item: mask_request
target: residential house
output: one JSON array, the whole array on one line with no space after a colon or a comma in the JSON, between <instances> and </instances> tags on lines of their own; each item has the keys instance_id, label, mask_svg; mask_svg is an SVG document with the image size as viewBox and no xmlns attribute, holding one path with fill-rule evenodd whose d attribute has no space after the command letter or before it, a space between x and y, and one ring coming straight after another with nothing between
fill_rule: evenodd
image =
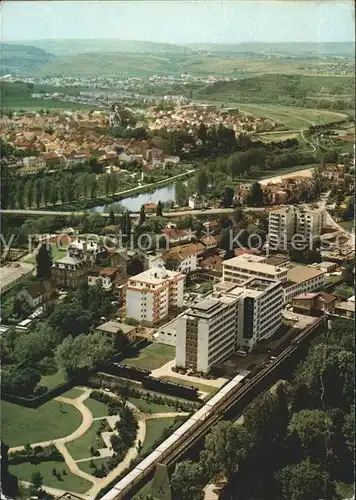
<instances>
[{"instance_id":1,"label":"residential house","mask_svg":"<svg viewBox=\"0 0 356 500\"><path fill-rule=\"evenodd\" d=\"M58 288L71 289L76 290L82 284L87 282L87 277L91 264L89 260L83 260L77 257L69 256L69 255L61 259L54 261L52 265L52 279Z\"/></svg>"},{"instance_id":2,"label":"residential house","mask_svg":"<svg viewBox=\"0 0 356 500\"><path fill-rule=\"evenodd\" d=\"M50 280L44 280L40 282L32 284L21 290L18 295L19 298L23 298L26 302L31 308L37 308L44 305L49 302L55 293L55 288Z\"/></svg>"},{"instance_id":3,"label":"residential house","mask_svg":"<svg viewBox=\"0 0 356 500\"><path fill-rule=\"evenodd\" d=\"M335 306L335 314L342 317L353 319L355 319L355 302L345 301L343 302L337 303Z\"/></svg>"},{"instance_id":4,"label":"residential house","mask_svg":"<svg viewBox=\"0 0 356 500\"><path fill-rule=\"evenodd\" d=\"M197 232L188 229L184 229L170 228L167 227L162 230L162 234L166 239L169 244L172 244L189 242L193 239L195 239L195 233Z\"/></svg>"},{"instance_id":5,"label":"residential house","mask_svg":"<svg viewBox=\"0 0 356 500\"><path fill-rule=\"evenodd\" d=\"M104 289L108 290L112 289L116 276L119 274L119 270L116 268L108 267L104 268L96 267L92 267L88 272L88 285L94 285L98 283L101 283Z\"/></svg>"},{"instance_id":6,"label":"residential house","mask_svg":"<svg viewBox=\"0 0 356 500\"><path fill-rule=\"evenodd\" d=\"M127 324L115 321L109 321L105 323L98 326L96 330L108 338L112 338L116 335L125 335L130 342L134 340L137 332L137 327L128 325Z\"/></svg>"},{"instance_id":7,"label":"residential house","mask_svg":"<svg viewBox=\"0 0 356 500\"><path fill-rule=\"evenodd\" d=\"M323 292L316 292L312 293L303 293L296 296L292 299L293 311L297 313L304 314L312 316L317 316L322 315L326 313L333 313L335 308L336 301L336 297L335 295Z\"/></svg>"}]
</instances>

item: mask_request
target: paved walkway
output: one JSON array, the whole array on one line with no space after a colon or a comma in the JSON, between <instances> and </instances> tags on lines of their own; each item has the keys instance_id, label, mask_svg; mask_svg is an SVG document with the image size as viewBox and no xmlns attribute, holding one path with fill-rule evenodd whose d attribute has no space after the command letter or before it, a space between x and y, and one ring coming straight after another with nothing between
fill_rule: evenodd
<instances>
[{"instance_id":1,"label":"paved walkway","mask_svg":"<svg viewBox=\"0 0 356 500\"><path fill-rule=\"evenodd\" d=\"M172 369L175 365L175 360L171 360L158 369L153 370L151 374L153 377L160 378L168 376L173 377L184 380L197 383L208 386L217 388L221 387L229 380L225 378L209 379L205 379L193 376L190 376L183 374L178 373L173 371Z\"/></svg>"},{"instance_id":2,"label":"paved walkway","mask_svg":"<svg viewBox=\"0 0 356 500\"><path fill-rule=\"evenodd\" d=\"M109 474L103 478L97 478L81 470L78 465L82 462L94 460L101 457L90 457L78 460L74 460L65 445L81 437L90 427L94 420L99 420L106 419L114 430L118 417L116 416L101 417L94 419L91 411L85 406L84 401L90 396L92 389L80 387L84 392L77 398L71 399L60 396L54 399L60 402L71 405L78 409L82 415L83 419L81 425L72 433L65 437L49 441L31 444L31 447L55 445L62 455L66 464L72 473L90 482L92 485L85 495L77 495L86 500L93 500L100 490L112 481L128 467L133 459L138 456L138 444L144 442L146 435L146 420L189 415L185 412L173 412L150 414L145 414L139 411L138 407L127 401L127 406L134 410L138 417L138 428L135 441L133 445L128 451L126 455L116 468L109 472ZM55 496L63 495L64 491L53 488L44 487L44 489ZM118 395L112 392L102 390L100 391L115 399L121 399ZM9 452L24 450L24 446L19 446L10 448ZM104 440L105 444L109 444L109 434L112 435L112 432L106 432L108 439ZM110 457L112 454L111 449L106 448L110 453Z\"/></svg>"},{"instance_id":3,"label":"paved walkway","mask_svg":"<svg viewBox=\"0 0 356 500\"><path fill-rule=\"evenodd\" d=\"M90 396L91 390L87 388L79 397L75 399L71 399L60 396L53 399L57 401L74 406L82 415L82 420L81 424L74 432L69 435L65 437L47 441L35 443L31 443L31 447L40 446L44 447L49 446L53 444L63 444L68 443L77 439L83 435L87 431L91 425L93 420L93 416L91 411L85 406L84 401ZM17 446L9 449L10 453L14 451L19 451L24 449L24 446Z\"/></svg>"},{"instance_id":4,"label":"paved walkway","mask_svg":"<svg viewBox=\"0 0 356 500\"><path fill-rule=\"evenodd\" d=\"M63 490L46 486L42 486L42 489L57 498L58 497L62 496L68 492L68 490ZM76 496L83 499L84 500L91 500L93 499L89 496L84 494L76 493L75 494ZM27 487L31 486L30 482L23 481L19 481L20 483L21 484Z\"/></svg>"}]
</instances>

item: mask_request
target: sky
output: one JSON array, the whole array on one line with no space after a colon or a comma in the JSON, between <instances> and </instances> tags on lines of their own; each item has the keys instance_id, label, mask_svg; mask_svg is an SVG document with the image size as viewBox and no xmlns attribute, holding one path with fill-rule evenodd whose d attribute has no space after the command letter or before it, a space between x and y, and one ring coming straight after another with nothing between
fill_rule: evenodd
<instances>
[{"instance_id":1,"label":"sky","mask_svg":"<svg viewBox=\"0 0 356 500\"><path fill-rule=\"evenodd\" d=\"M232 0L222 1L209 0L197 1L182 0L178 1L101 1L5 1L1 7L2 41L9 41L68 38L73 39L115 39L148 41L180 44L205 42L216 43L261 42L323 42L354 41L354 31L353 2L330 1L324 0L319 2L313 1L236 1Z\"/></svg>"}]
</instances>

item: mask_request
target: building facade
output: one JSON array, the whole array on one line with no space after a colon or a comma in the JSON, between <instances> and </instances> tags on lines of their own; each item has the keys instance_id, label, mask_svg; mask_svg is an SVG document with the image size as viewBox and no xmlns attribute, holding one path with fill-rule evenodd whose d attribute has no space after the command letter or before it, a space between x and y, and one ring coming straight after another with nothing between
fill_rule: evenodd
<instances>
[{"instance_id":1,"label":"building facade","mask_svg":"<svg viewBox=\"0 0 356 500\"><path fill-rule=\"evenodd\" d=\"M179 308L183 306L183 294L185 275L159 267L150 269L130 278L129 278L126 290L126 316L133 318L143 324L151 325L159 323L163 319L168 316L169 310Z\"/></svg>"},{"instance_id":2,"label":"building facade","mask_svg":"<svg viewBox=\"0 0 356 500\"><path fill-rule=\"evenodd\" d=\"M266 261L267 257L249 254L245 254L223 261L223 281L238 284L251 278L254 277L276 280L283 282L287 280L288 266L286 265L279 265L267 264Z\"/></svg>"},{"instance_id":3,"label":"building facade","mask_svg":"<svg viewBox=\"0 0 356 500\"><path fill-rule=\"evenodd\" d=\"M87 281L88 271L91 265L90 261L82 260L73 257L67 256L52 263L52 279L58 288L71 289L77 289L79 286Z\"/></svg>"},{"instance_id":4,"label":"building facade","mask_svg":"<svg viewBox=\"0 0 356 500\"><path fill-rule=\"evenodd\" d=\"M235 351L236 345L237 319L237 310L238 302L237 298L224 296L220 298L211 298L204 300L190 308L184 315L177 318L176 359L176 366L199 372L206 373L210 371L211 366L225 360Z\"/></svg>"},{"instance_id":5,"label":"building facade","mask_svg":"<svg viewBox=\"0 0 356 500\"><path fill-rule=\"evenodd\" d=\"M268 241L269 245L272 250L280 250L287 251L290 245L294 235L298 235L303 238L307 243L311 242L320 235L325 222L325 211L321 209L310 210L303 207L288 207L270 211L269 216Z\"/></svg>"}]
</instances>

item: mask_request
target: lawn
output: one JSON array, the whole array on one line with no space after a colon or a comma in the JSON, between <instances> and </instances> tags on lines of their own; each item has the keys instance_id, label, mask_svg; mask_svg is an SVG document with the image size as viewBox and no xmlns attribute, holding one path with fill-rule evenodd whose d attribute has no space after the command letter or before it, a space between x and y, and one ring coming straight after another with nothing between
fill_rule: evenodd
<instances>
[{"instance_id":1,"label":"lawn","mask_svg":"<svg viewBox=\"0 0 356 500\"><path fill-rule=\"evenodd\" d=\"M104 417L109 415L108 406L104 403L98 401L94 399L89 397L84 402L85 406L92 412L94 418L103 417Z\"/></svg>"},{"instance_id":2,"label":"lawn","mask_svg":"<svg viewBox=\"0 0 356 500\"><path fill-rule=\"evenodd\" d=\"M148 496L152 494L152 484L153 480L151 480L145 484L136 494L133 498L133 500L140 500L144 499Z\"/></svg>"},{"instance_id":3,"label":"lawn","mask_svg":"<svg viewBox=\"0 0 356 500\"><path fill-rule=\"evenodd\" d=\"M160 404L153 403L149 403L143 399L135 398L129 398L129 402L130 402L138 408L141 412L146 413L165 413L173 411L177 411L174 406L168 406Z\"/></svg>"},{"instance_id":4,"label":"lawn","mask_svg":"<svg viewBox=\"0 0 356 500\"><path fill-rule=\"evenodd\" d=\"M1 412L2 435L4 440L10 447L24 445L28 443L37 443L64 437L70 434L79 427L82 421L82 417L79 411L72 406L53 400L42 405L36 409L27 408L7 402L2 401Z\"/></svg>"},{"instance_id":5,"label":"lawn","mask_svg":"<svg viewBox=\"0 0 356 500\"><path fill-rule=\"evenodd\" d=\"M56 244L51 244L52 259L55 261L62 258L66 256L66 249L62 248L58 248ZM36 257L35 255L31 255L28 259L25 260L26 263L36 264Z\"/></svg>"},{"instance_id":6,"label":"lawn","mask_svg":"<svg viewBox=\"0 0 356 500\"><path fill-rule=\"evenodd\" d=\"M63 397L70 399L75 399L83 395L83 390L82 390L78 388L73 388L60 395Z\"/></svg>"},{"instance_id":7,"label":"lawn","mask_svg":"<svg viewBox=\"0 0 356 500\"><path fill-rule=\"evenodd\" d=\"M161 379L179 384L185 386L191 386L195 387L200 391L210 394L216 392L218 392L218 388L194 381L187 380L176 377L170 376L163 376L165 377L161 377Z\"/></svg>"},{"instance_id":8,"label":"lawn","mask_svg":"<svg viewBox=\"0 0 356 500\"><path fill-rule=\"evenodd\" d=\"M79 438L65 445L69 452L75 460L91 457L90 447L94 447L101 448L105 448L105 445L100 435L99 437L95 434L101 429L101 421L94 421L86 433Z\"/></svg>"},{"instance_id":9,"label":"lawn","mask_svg":"<svg viewBox=\"0 0 356 500\"><path fill-rule=\"evenodd\" d=\"M173 346L169 346L161 344L152 344L142 349L139 353L137 357L124 359L121 363L137 367L148 370L153 370L159 368L175 357L175 349Z\"/></svg>"},{"instance_id":10,"label":"lawn","mask_svg":"<svg viewBox=\"0 0 356 500\"><path fill-rule=\"evenodd\" d=\"M175 422L175 417L165 417L167 418L147 419L146 422L146 435L145 439L143 443L142 453L147 452L153 444L156 441L160 438L165 429L169 428Z\"/></svg>"},{"instance_id":11,"label":"lawn","mask_svg":"<svg viewBox=\"0 0 356 500\"><path fill-rule=\"evenodd\" d=\"M36 464L24 463L10 466L9 468L10 472L20 480L30 482L32 474L38 471L42 474L44 487L45 486L56 488L67 491L71 491L75 493L85 493L92 485L90 482L76 475L71 473L65 462L51 461ZM56 469L60 474L60 480L52 474L52 469ZM61 472L64 470L66 471L66 476Z\"/></svg>"},{"instance_id":12,"label":"lawn","mask_svg":"<svg viewBox=\"0 0 356 500\"><path fill-rule=\"evenodd\" d=\"M341 482L337 482L335 483L336 491L343 499L353 498L355 489L354 485Z\"/></svg>"},{"instance_id":13,"label":"lawn","mask_svg":"<svg viewBox=\"0 0 356 500\"><path fill-rule=\"evenodd\" d=\"M94 468L90 467L91 460L90 460L83 462L79 462L77 465L82 471L92 475L95 470ZM97 469L100 469L102 465L106 466L109 461L109 458L97 458L93 457L93 463L96 465Z\"/></svg>"},{"instance_id":14,"label":"lawn","mask_svg":"<svg viewBox=\"0 0 356 500\"><path fill-rule=\"evenodd\" d=\"M354 228L354 221L352 220L347 220L339 223L339 225L343 228L348 231L352 231Z\"/></svg>"},{"instance_id":15,"label":"lawn","mask_svg":"<svg viewBox=\"0 0 356 500\"><path fill-rule=\"evenodd\" d=\"M40 385L47 387L49 389L51 389L59 385L64 384L67 380L63 371L59 370L59 371L53 374L47 375L42 375L40 383Z\"/></svg>"}]
</instances>

